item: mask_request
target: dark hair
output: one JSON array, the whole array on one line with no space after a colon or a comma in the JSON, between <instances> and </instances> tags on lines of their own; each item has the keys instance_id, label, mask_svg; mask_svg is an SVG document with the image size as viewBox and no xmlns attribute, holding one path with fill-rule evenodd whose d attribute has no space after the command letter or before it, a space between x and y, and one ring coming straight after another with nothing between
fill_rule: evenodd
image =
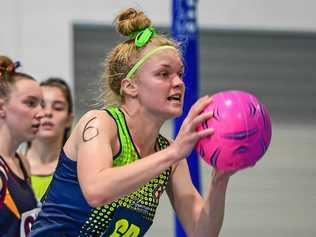
<instances>
[{"instance_id":1,"label":"dark hair","mask_svg":"<svg viewBox=\"0 0 316 237\"><path fill-rule=\"evenodd\" d=\"M56 77L49 77L49 78L41 82L40 85L41 86L55 87L61 90L65 97L68 104L68 114L74 113L73 112L73 102L70 88L66 81L60 78ZM63 146L69 137L71 130L71 126L66 128L65 128L63 140Z\"/></svg>"},{"instance_id":2,"label":"dark hair","mask_svg":"<svg viewBox=\"0 0 316 237\"><path fill-rule=\"evenodd\" d=\"M13 62L9 57L2 55L0 55L0 98L8 98L11 92L12 87L18 80L23 79L35 80L33 77L25 73L20 72L16 72L16 69L21 66L20 62Z\"/></svg>"}]
</instances>

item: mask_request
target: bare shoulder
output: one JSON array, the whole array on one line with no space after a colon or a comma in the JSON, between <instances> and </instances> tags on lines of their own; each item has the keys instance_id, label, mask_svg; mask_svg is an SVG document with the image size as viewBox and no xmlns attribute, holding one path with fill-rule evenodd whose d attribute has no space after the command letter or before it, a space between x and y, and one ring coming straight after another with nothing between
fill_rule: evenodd
<instances>
[{"instance_id":1,"label":"bare shoulder","mask_svg":"<svg viewBox=\"0 0 316 237\"><path fill-rule=\"evenodd\" d=\"M112 117L104 110L90 110L83 115L79 120L76 125L73 129L71 135L64 146L64 151L70 159L76 160L78 150L84 146L89 146L90 150L96 143L103 146L106 144L112 144L115 140L117 136L117 129L116 124Z\"/></svg>"},{"instance_id":2,"label":"bare shoulder","mask_svg":"<svg viewBox=\"0 0 316 237\"><path fill-rule=\"evenodd\" d=\"M106 129L112 128L115 123L113 119L106 111L102 110L90 110L82 116L78 123L78 129L81 131L87 130L93 127L101 129L107 128Z\"/></svg>"},{"instance_id":3,"label":"bare shoulder","mask_svg":"<svg viewBox=\"0 0 316 237\"><path fill-rule=\"evenodd\" d=\"M102 137L107 136L110 140L116 136L117 131L115 122L111 116L107 112L103 110L90 110L81 117L74 129L71 137L75 138L77 144L83 142L88 142L98 137Z\"/></svg>"}]
</instances>

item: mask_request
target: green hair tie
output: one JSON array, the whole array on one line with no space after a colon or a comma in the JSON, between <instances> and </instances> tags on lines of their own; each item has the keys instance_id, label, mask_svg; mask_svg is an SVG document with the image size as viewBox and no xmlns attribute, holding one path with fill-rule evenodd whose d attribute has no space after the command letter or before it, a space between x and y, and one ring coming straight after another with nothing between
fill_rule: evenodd
<instances>
[{"instance_id":1,"label":"green hair tie","mask_svg":"<svg viewBox=\"0 0 316 237\"><path fill-rule=\"evenodd\" d=\"M156 34L156 30L152 27L147 27L147 28L133 32L129 35L129 38L135 40L135 44L137 48L140 48L147 44L149 40L150 40L152 36Z\"/></svg>"}]
</instances>

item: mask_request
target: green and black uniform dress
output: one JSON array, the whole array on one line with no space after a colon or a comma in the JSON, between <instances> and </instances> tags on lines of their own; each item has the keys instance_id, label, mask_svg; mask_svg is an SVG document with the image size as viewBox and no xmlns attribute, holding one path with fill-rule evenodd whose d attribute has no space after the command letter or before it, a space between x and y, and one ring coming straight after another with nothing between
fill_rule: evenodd
<instances>
[{"instance_id":1,"label":"green and black uniform dress","mask_svg":"<svg viewBox=\"0 0 316 237\"><path fill-rule=\"evenodd\" d=\"M171 171L171 168L164 171L159 175L140 187L135 191L113 202L97 208L91 208L84 198L80 189L76 172L76 162L69 159L62 150L56 171L43 203L41 211L32 229L31 237L38 236L52 236L57 233L62 236L108 236L113 237L126 236L139 237L144 235L152 224L159 201L161 195L166 188ZM116 167L125 165L141 159L133 142L123 113L118 107L111 107L106 110L115 121L117 125L119 141L120 141L120 151L113 158L113 166ZM159 135L156 143L157 151L166 148L169 144L167 139Z\"/></svg>"}]
</instances>

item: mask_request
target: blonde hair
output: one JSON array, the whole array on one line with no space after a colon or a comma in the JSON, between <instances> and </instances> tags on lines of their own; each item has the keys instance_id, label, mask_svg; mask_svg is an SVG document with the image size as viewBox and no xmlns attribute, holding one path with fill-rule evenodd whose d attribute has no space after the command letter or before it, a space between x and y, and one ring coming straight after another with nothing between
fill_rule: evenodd
<instances>
[{"instance_id":1,"label":"blonde hair","mask_svg":"<svg viewBox=\"0 0 316 237\"><path fill-rule=\"evenodd\" d=\"M138 48L136 47L133 39L128 39L123 42L118 44L114 49L109 52L104 62L104 68L101 80L101 100L104 106L121 104L122 98L120 94L121 82L127 75L129 71L132 67L142 55L145 48L154 46L157 47L165 45L172 46L178 50L179 55L181 55L179 44L170 38L161 34L156 33L144 47ZM128 36L134 32L151 26L151 20L142 11L138 11L132 8L129 8L120 13L115 19L116 28L119 33L124 36Z\"/></svg>"}]
</instances>

